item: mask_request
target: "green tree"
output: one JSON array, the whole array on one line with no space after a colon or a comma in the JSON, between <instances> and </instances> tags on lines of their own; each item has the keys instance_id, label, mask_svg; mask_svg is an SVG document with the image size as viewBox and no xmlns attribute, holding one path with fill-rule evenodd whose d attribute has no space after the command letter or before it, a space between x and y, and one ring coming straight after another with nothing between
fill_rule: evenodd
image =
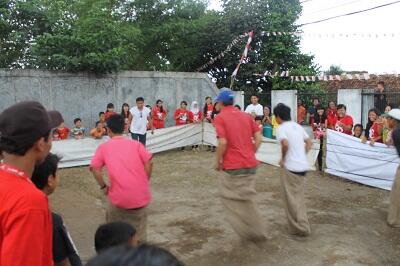
<instances>
[{"instance_id":1,"label":"green tree","mask_svg":"<svg viewBox=\"0 0 400 266\"><path fill-rule=\"evenodd\" d=\"M342 70L340 66L335 65L331 65L329 69L330 70L325 71L325 74L328 75L340 75L344 73L345 71Z\"/></svg>"}]
</instances>

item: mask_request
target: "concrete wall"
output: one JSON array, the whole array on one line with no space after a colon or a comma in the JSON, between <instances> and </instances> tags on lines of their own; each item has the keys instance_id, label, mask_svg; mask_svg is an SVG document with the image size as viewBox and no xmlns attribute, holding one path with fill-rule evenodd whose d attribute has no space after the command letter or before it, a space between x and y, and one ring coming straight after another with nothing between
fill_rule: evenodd
<instances>
[{"instance_id":1,"label":"concrete wall","mask_svg":"<svg viewBox=\"0 0 400 266\"><path fill-rule=\"evenodd\" d=\"M122 104L126 102L131 106L135 105L135 99L140 96L145 98L145 103L153 106L157 99L162 99L169 112L167 125L174 125L173 114L181 100L188 101L189 107L191 102L197 100L202 106L206 96L216 97L218 90L206 74L198 73L148 72L140 72L128 71L115 74L98 76L86 73L69 73L32 70L0 70L0 111L17 102L25 100L36 100L40 102L47 108L61 111L68 126L73 126L73 118L80 117L87 128L91 128L98 119L98 112L105 111L107 103L112 102L116 106L116 110L120 112Z\"/></svg>"},{"instance_id":2,"label":"concrete wall","mask_svg":"<svg viewBox=\"0 0 400 266\"><path fill-rule=\"evenodd\" d=\"M362 113L361 90L357 89L340 89L338 91L337 104L343 104L347 107L347 111L346 113L351 116L352 116L354 124L354 125L360 123L361 123L362 119L361 116Z\"/></svg>"},{"instance_id":3,"label":"concrete wall","mask_svg":"<svg viewBox=\"0 0 400 266\"><path fill-rule=\"evenodd\" d=\"M290 107L291 111L291 117L293 121L297 121L297 90L275 90L271 91L271 102L272 110L277 104L282 103Z\"/></svg>"}]
</instances>

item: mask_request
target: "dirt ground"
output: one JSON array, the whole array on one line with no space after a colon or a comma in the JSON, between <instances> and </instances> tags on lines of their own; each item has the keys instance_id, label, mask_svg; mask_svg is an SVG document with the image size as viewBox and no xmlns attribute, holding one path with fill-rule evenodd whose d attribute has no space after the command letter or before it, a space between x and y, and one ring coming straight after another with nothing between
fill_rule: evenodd
<instances>
[{"instance_id":1,"label":"dirt ground","mask_svg":"<svg viewBox=\"0 0 400 266\"><path fill-rule=\"evenodd\" d=\"M175 254L187 265L228 265L232 266L253 265L400 265L400 229L393 229L387 226L385 222L389 192L344 181L312 172L308 176L306 191L308 213L312 228L312 235L306 239L289 235L286 229L286 219L280 194L279 181L279 168L266 165L261 166L257 174L258 205L265 223L265 231L269 239L265 245L259 247L242 243L225 220L223 209L219 200L216 183L217 173L212 170L214 154L205 151L198 153L172 151L155 155L154 173L151 182L153 200L149 208L148 240L152 243L165 247ZM86 167L60 170L61 185L50 198L52 208L63 215L66 224L76 244L81 256L85 261L94 255L94 233L98 225L104 222L106 200Z\"/></svg>"}]
</instances>

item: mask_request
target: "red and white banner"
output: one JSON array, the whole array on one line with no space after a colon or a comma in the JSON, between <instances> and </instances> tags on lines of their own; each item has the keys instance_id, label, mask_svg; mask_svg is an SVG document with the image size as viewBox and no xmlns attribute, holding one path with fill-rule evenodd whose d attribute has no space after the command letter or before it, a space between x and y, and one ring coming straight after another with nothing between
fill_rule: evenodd
<instances>
[{"instance_id":1,"label":"red and white banner","mask_svg":"<svg viewBox=\"0 0 400 266\"><path fill-rule=\"evenodd\" d=\"M250 47L251 41L252 43L253 35L254 35L253 31L252 31L248 33L248 35L249 37L245 47L245 49L242 55L238 65L237 66L232 75L232 77L235 77L237 74L242 63L244 63L247 58L248 51Z\"/></svg>"}]
</instances>

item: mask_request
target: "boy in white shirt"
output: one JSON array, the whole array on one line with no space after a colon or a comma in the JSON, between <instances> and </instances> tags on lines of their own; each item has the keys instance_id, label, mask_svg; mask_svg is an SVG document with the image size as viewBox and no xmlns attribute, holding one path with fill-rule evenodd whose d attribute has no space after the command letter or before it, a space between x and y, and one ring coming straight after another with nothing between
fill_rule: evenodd
<instances>
[{"instance_id":1,"label":"boy in white shirt","mask_svg":"<svg viewBox=\"0 0 400 266\"><path fill-rule=\"evenodd\" d=\"M152 120L151 115L151 111L148 107L144 106L144 100L141 96L136 99L136 106L132 107L130 110L130 112L132 116L132 121L130 126L130 130L132 138L132 139L141 142L145 147L146 145L146 141L147 125L149 124L150 125L151 133L154 134L154 129Z\"/></svg>"},{"instance_id":2,"label":"boy in white shirt","mask_svg":"<svg viewBox=\"0 0 400 266\"><path fill-rule=\"evenodd\" d=\"M274 114L279 125L277 132L277 140L281 143L282 153L282 158L280 162L282 169L281 183L282 189L282 195L285 203L290 233L301 236L307 236L311 233L310 226L307 216L307 212L305 204L304 190L305 176L310 167L307 158L307 154L312 146L312 142L310 138L303 128L298 124L292 121L290 115L291 111L289 107L283 104L278 104L274 109Z\"/></svg>"},{"instance_id":3,"label":"boy in white shirt","mask_svg":"<svg viewBox=\"0 0 400 266\"><path fill-rule=\"evenodd\" d=\"M254 117L259 116L263 116L264 112L263 111L263 106L258 103L259 99L260 98L256 95L252 95L251 98L251 104L246 107L245 112L250 114Z\"/></svg>"}]
</instances>

